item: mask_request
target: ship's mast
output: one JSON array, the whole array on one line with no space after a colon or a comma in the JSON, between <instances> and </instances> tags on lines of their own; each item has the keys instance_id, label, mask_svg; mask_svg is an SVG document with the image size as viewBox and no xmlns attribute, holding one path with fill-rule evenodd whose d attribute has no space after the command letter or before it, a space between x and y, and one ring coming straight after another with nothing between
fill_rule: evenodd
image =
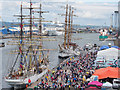
<instances>
[{"instance_id":1,"label":"ship's mast","mask_svg":"<svg viewBox=\"0 0 120 90\"><path fill-rule=\"evenodd\" d=\"M39 19L40 17L39 22L39 28L40 36L42 35L42 9L41 11L42 7L42 4L40 2L40 6ZM40 51L39 59L39 63L41 63L41 61L42 51ZM37 47L40 49L42 49L42 44L43 42L41 40L40 45L40 46ZM41 38L41 37L38 38L42 39Z\"/></svg>"},{"instance_id":2,"label":"ship's mast","mask_svg":"<svg viewBox=\"0 0 120 90\"><path fill-rule=\"evenodd\" d=\"M32 9L32 4L31 0L30 1L30 39L32 39L32 11L33 7Z\"/></svg>"},{"instance_id":3,"label":"ship's mast","mask_svg":"<svg viewBox=\"0 0 120 90\"><path fill-rule=\"evenodd\" d=\"M39 27L40 37L42 33L42 10L41 11L42 7L42 4L40 2L40 9L39 16L41 19L39 19ZM39 60L41 62L42 51L40 51ZM42 49L42 43L44 42L41 41L40 46L37 48ZM39 38L41 39L41 37Z\"/></svg>"},{"instance_id":4,"label":"ship's mast","mask_svg":"<svg viewBox=\"0 0 120 90\"><path fill-rule=\"evenodd\" d=\"M39 13L39 29L40 37L38 38L42 39L41 36L42 38L41 34L42 36L42 22L48 22L50 21L45 21L41 20L44 19L42 17L42 13L49 13L46 11L42 11L42 4L40 2L40 8L39 6L40 11L34 11L34 13ZM38 47L38 49L42 49L42 43L43 43L41 39L40 44ZM40 51L39 60L40 63L41 61L42 51ZM43 56L44 56L44 55L43 54Z\"/></svg>"},{"instance_id":5,"label":"ship's mast","mask_svg":"<svg viewBox=\"0 0 120 90\"><path fill-rule=\"evenodd\" d=\"M67 38L67 22L68 10L68 3L66 6L66 10L65 23L65 29L64 42L64 48L66 48L66 44L67 40L66 42Z\"/></svg>"},{"instance_id":6,"label":"ship's mast","mask_svg":"<svg viewBox=\"0 0 120 90\"><path fill-rule=\"evenodd\" d=\"M32 22L33 24L32 19L33 19L32 16L32 10L35 8L32 8L32 4L31 0L30 1L30 7L28 8L22 8L25 9L29 9L30 11L30 13L29 18L23 18L25 19L29 19L30 21L30 25L29 23L30 29L30 44L28 52L32 52L32 47L33 49L32 44L32 24L33 26ZM30 55L29 62L28 69L31 69L32 57L32 55Z\"/></svg>"},{"instance_id":7,"label":"ship's mast","mask_svg":"<svg viewBox=\"0 0 120 90\"><path fill-rule=\"evenodd\" d=\"M30 42L32 40L32 10L33 8L32 8L32 3L31 0L30 0ZM29 59L29 69L31 69L32 68L32 55L31 54ZM32 52L32 45L30 45L30 48L29 49ZM31 43L30 44L31 44Z\"/></svg>"},{"instance_id":8,"label":"ship's mast","mask_svg":"<svg viewBox=\"0 0 120 90\"><path fill-rule=\"evenodd\" d=\"M22 59L22 42L23 36L22 38L23 32L23 21L22 8L22 2L21 5L21 9L20 7L21 15L17 15L17 16L21 17L20 32L20 42L19 51L21 52L19 52L15 61L11 69L10 74L12 74L13 70L18 59L19 55L21 55L20 59L21 58L20 64L21 62L22 64L23 59L22 61L23 57ZM15 16L16 16L16 15L15 14Z\"/></svg>"},{"instance_id":9,"label":"ship's mast","mask_svg":"<svg viewBox=\"0 0 120 90\"><path fill-rule=\"evenodd\" d=\"M11 54L18 54L16 59L14 63L10 72L12 73L12 72L17 61L20 54L21 61L20 59L20 66L21 70L20 68L21 72L24 68L24 64L23 66L24 63L25 62L26 62L27 56L29 55L29 62L26 63L26 67L28 66L28 70L32 69L32 63L35 63L32 61L33 57L31 56L35 56L34 58L34 62L35 60L39 61L36 57L36 55L40 55L41 58L41 51L42 53L42 51L46 51L55 50L53 49L42 49L41 45L42 47L42 45L38 43L40 45L37 45L37 43L32 41L34 41L34 40L38 42L43 42L41 41L45 40L40 38L45 38L41 36L41 33L40 34L40 36L32 36L32 24L33 26L32 22L33 20L31 19L39 19L40 22L39 22L41 26L42 18L41 19L42 15L41 14L45 12L43 11L41 11L41 5L41 3L39 8L34 8L32 7L32 3L31 0L30 1L30 7L24 8L23 8L21 3L21 8L21 10L20 8L21 12L21 15L15 15L21 18L18 18L22 20L21 21L20 28L21 26L20 34L19 39L20 37L20 41L17 42L15 41L12 42L11 41L12 44L9 44L9 45L19 45L19 50L12 51ZM23 36L23 19L29 19L30 23L31 24L26 24L24 25L29 25L30 27L30 36L28 37ZM40 13L40 18L32 18L32 11L33 13L32 9L40 9L40 11L36 11L39 13ZM22 15L22 9L29 9L30 11L30 15ZM24 43L24 45L30 46L26 49L22 47L23 43ZM29 39L25 39L29 41L22 41L24 37ZM48 40L44 39L47 41L53 41L51 40L50 40L46 39ZM29 18L22 18L24 17L28 16L27 17ZM36 38L38 39L33 39L32 37ZM41 27L40 28L39 27L40 31L41 32ZM38 49L34 48L35 47L38 46L37 48ZM36 53L34 52L38 52L39 51L40 53ZM16 43L14 44L12 43L14 42ZM26 57L24 57L24 53L25 55ZM23 62L23 58L24 60L24 62Z\"/></svg>"},{"instance_id":10,"label":"ship's mast","mask_svg":"<svg viewBox=\"0 0 120 90\"><path fill-rule=\"evenodd\" d=\"M69 48L70 39L70 35L71 31L70 33L71 29L70 31L71 21L71 6L69 6L69 20L68 24L69 22L68 27L68 37L67 44L67 48Z\"/></svg>"},{"instance_id":11,"label":"ship's mast","mask_svg":"<svg viewBox=\"0 0 120 90\"><path fill-rule=\"evenodd\" d=\"M21 26L20 37L20 44L19 48L21 57L20 56L21 59L20 64L24 63L23 62L23 61L22 48L22 44L23 40L22 42L23 29L23 22L22 9L22 3L21 6L21 23L20 28Z\"/></svg>"},{"instance_id":12,"label":"ship's mast","mask_svg":"<svg viewBox=\"0 0 120 90\"><path fill-rule=\"evenodd\" d=\"M21 26L20 24L21 29L20 34L21 38L20 38L22 41L23 29L23 23L22 10L22 3L21 5Z\"/></svg>"},{"instance_id":13,"label":"ship's mast","mask_svg":"<svg viewBox=\"0 0 120 90\"><path fill-rule=\"evenodd\" d=\"M68 42L71 42L72 34L72 30L73 18L73 13L74 11L72 9L71 20L71 24L70 35L70 41Z\"/></svg>"},{"instance_id":14,"label":"ship's mast","mask_svg":"<svg viewBox=\"0 0 120 90\"><path fill-rule=\"evenodd\" d=\"M43 20L39 19L39 27L40 37L42 33L42 26L41 21ZM40 16L38 17L42 18L42 14L41 16L42 13L41 10L42 4L40 2Z\"/></svg>"}]
</instances>

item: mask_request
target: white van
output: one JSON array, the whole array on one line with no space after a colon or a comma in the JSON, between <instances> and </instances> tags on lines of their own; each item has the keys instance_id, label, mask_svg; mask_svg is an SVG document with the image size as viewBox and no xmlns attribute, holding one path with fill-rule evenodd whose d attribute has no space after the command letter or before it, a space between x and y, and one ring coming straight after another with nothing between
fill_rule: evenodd
<instances>
[{"instance_id":1,"label":"white van","mask_svg":"<svg viewBox=\"0 0 120 90\"><path fill-rule=\"evenodd\" d=\"M120 88L120 78L118 79L114 79L113 82L113 87L112 85L113 89L117 89Z\"/></svg>"}]
</instances>

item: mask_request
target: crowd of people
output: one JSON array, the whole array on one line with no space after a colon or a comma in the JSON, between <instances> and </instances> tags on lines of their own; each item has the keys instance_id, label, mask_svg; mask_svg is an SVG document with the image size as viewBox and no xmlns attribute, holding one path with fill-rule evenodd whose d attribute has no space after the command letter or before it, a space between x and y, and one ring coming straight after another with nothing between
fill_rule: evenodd
<instances>
[{"instance_id":1,"label":"crowd of people","mask_svg":"<svg viewBox=\"0 0 120 90\"><path fill-rule=\"evenodd\" d=\"M87 51L84 55L80 55L76 57L72 57L68 59L63 61L56 69L49 71L43 76L45 77L42 77L40 81L37 85L37 88L63 88L67 87L71 88L69 87L78 88L84 88L88 86L88 82L87 79L91 77L93 73L94 69L92 66L94 63L95 58L96 60L96 53L97 55L96 51L89 51L91 50Z\"/></svg>"}]
</instances>

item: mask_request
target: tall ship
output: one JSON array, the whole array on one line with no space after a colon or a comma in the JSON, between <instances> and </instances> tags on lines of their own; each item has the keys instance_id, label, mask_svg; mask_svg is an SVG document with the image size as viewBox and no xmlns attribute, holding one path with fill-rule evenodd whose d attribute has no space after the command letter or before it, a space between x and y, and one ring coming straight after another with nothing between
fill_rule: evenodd
<instances>
[{"instance_id":1,"label":"tall ship","mask_svg":"<svg viewBox=\"0 0 120 90\"><path fill-rule=\"evenodd\" d=\"M40 9L40 11L36 11L40 13L40 18L36 18L40 20L39 25L40 31L38 32L40 32L38 36L32 35L32 30L33 22L32 24L33 19L37 19L32 17L32 9L33 9L31 0L30 1L30 7L26 8L23 8L21 3L21 14L16 16L20 17L21 22L20 27L21 27L20 34L17 39L12 39L15 41L9 41L8 45L16 45L18 46L17 50L14 50L9 53L12 54L17 54L16 57L15 61L14 61L12 66L9 71L9 73L5 76L5 80L8 84L17 89L24 88L27 86L25 85L29 85L33 83L43 76L48 71L49 61L48 59L49 53L50 50L54 50L53 49L44 49L43 46L43 41L45 40L46 42L46 40L50 41L48 39L43 39L44 37L45 36L41 36L41 23L42 19L41 17L41 13L43 13L43 11L41 11L41 3L40 6L38 9ZM30 23L29 25L30 27L30 34L28 36L23 34L23 19L29 19ZM22 12L23 9L29 9L30 11L30 15L23 15ZM37 9L36 7L35 9Z\"/></svg>"},{"instance_id":2,"label":"tall ship","mask_svg":"<svg viewBox=\"0 0 120 90\"><path fill-rule=\"evenodd\" d=\"M80 50L79 46L75 43L73 43L71 39L72 39L72 30L73 16L74 16L73 13L75 11L73 11L71 6L67 6L69 5L67 3L66 7L65 22L65 30L64 39L64 43L60 45L59 46L59 53L58 57L61 58L67 58L74 55L79 55L80 54ZM68 12L69 9L69 14Z\"/></svg>"}]
</instances>

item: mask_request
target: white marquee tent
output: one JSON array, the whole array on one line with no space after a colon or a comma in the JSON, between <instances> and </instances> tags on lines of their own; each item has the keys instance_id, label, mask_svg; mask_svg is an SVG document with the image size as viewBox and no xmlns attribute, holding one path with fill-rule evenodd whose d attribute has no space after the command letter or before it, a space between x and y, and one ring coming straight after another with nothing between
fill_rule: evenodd
<instances>
[{"instance_id":1,"label":"white marquee tent","mask_svg":"<svg viewBox=\"0 0 120 90\"><path fill-rule=\"evenodd\" d=\"M120 55L120 50L119 50L115 48L109 48L109 49L98 51L97 57L102 57L107 60L113 59L117 60Z\"/></svg>"},{"instance_id":2,"label":"white marquee tent","mask_svg":"<svg viewBox=\"0 0 120 90\"><path fill-rule=\"evenodd\" d=\"M103 87L107 87L111 88L112 86L112 84L108 82L105 83L101 86Z\"/></svg>"}]
</instances>

